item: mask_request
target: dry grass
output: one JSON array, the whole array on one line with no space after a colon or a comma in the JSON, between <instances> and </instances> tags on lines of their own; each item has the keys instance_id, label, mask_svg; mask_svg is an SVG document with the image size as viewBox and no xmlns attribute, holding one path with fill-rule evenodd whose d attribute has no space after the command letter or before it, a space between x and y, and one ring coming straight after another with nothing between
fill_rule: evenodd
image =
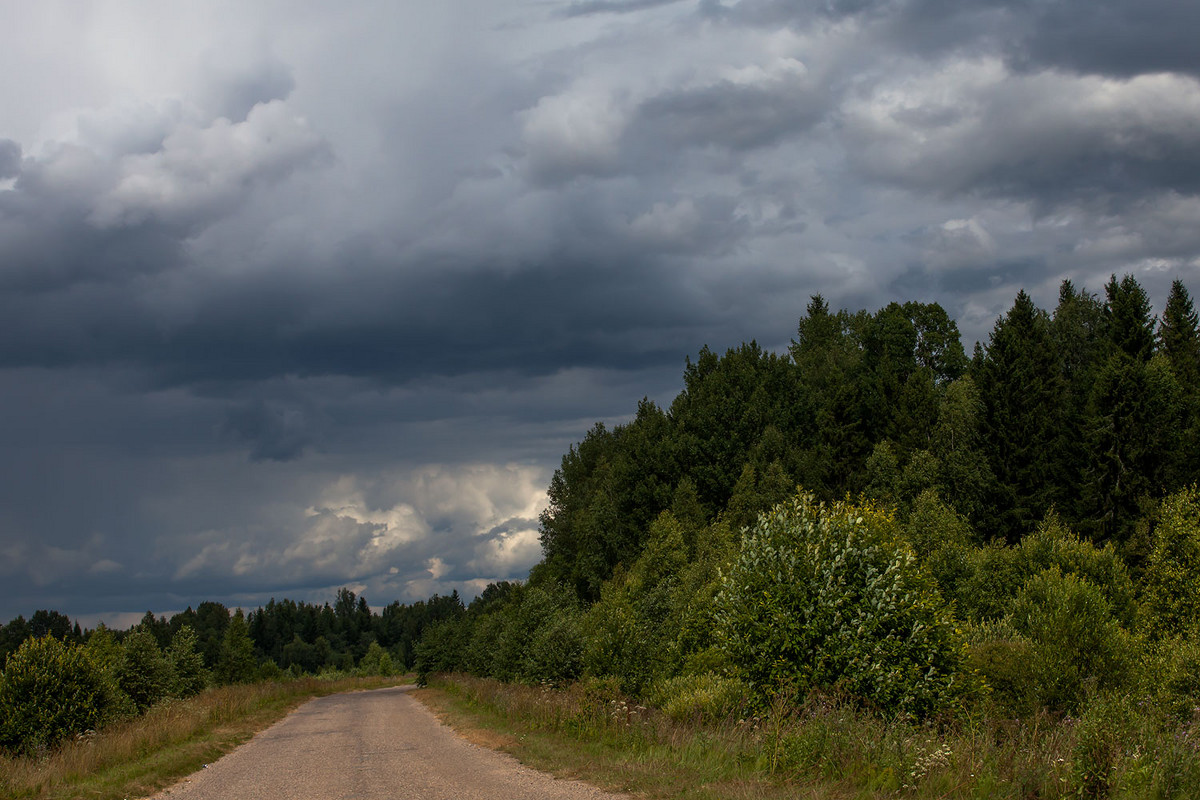
<instances>
[{"instance_id":1,"label":"dry grass","mask_svg":"<svg viewBox=\"0 0 1200 800\"><path fill-rule=\"evenodd\" d=\"M42 755L16 758L0 757L0 797L45 800L73 798L122 798L146 796L220 757L306 700L336 692L396 685L399 679L351 678L333 681L308 678L283 682L270 682L211 689L195 697L162 703L138 718L118 722Z\"/></svg>"}]
</instances>

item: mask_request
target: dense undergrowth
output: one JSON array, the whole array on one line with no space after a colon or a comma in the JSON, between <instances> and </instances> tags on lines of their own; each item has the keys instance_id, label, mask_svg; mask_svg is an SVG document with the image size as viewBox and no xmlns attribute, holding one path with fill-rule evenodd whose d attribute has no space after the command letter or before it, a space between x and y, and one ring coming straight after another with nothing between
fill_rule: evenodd
<instances>
[{"instance_id":1,"label":"dense undergrowth","mask_svg":"<svg viewBox=\"0 0 1200 800\"><path fill-rule=\"evenodd\" d=\"M1133 697L1097 696L1074 718L1041 712L1016 720L978 714L918 723L867 712L850 699L815 693L796 704L794 696L778 696L763 709L741 704L718 716L669 714L652 704L642 704L621 693L614 680L586 679L558 688L507 683L455 673L432 681L479 724L498 727L511 734L510 748L546 768L577 775L612 788L641 792L651 797L738 798L792 796L876 798L903 796L919 798L1192 798L1200 796L1200 724L1195 717L1182 722L1161 708ZM577 746L560 745L565 736Z\"/></svg>"}]
</instances>

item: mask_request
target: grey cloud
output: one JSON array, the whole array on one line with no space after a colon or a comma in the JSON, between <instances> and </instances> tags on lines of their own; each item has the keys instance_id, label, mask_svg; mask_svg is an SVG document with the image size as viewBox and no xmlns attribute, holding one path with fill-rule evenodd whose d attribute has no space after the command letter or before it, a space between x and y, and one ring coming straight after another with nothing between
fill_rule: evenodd
<instances>
[{"instance_id":1,"label":"grey cloud","mask_svg":"<svg viewBox=\"0 0 1200 800\"><path fill-rule=\"evenodd\" d=\"M223 117L235 122L245 121L255 106L277 100L286 100L296 86L292 68L280 60L268 54L258 54L248 63L230 62L227 53L211 53L205 60L205 71L210 77L210 82L201 96L202 101L214 116Z\"/></svg>"},{"instance_id":2,"label":"grey cloud","mask_svg":"<svg viewBox=\"0 0 1200 800\"><path fill-rule=\"evenodd\" d=\"M953 52L990 52L1003 55L1015 68L1032 72L1047 68L1120 77L1170 71L1200 76L1200 55L1194 45L1194 31L1200 28L1200 6L1175 0L1051 0L1044 2L1009 0L828 0L824 2L794 2L790 0L744 0L723 8L707 2L708 13L745 24L772 26L788 23L802 25L821 19L857 19L885 50L901 50L933 61Z\"/></svg>"},{"instance_id":3,"label":"grey cloud","mask_svg":"<svg viewBox=\"0 0 1200 800\"><path fill-rule=\"evenodd\" d=\"M1049 3L1035 3L1028 7L1031 14L1024 18L1024 35L1017 39L1012 50L1013 61L1028 68L1049 66L1125 77L1164 71L1200 75L1200 52L1195 45L1195 32L1200 29L1200 5L1172 0L1107 0L1098 3L1085 0L1057 0Z\"/></svg>"},{"instance_id":4,"label":"grey cloud","mask_svg":"<svg viewBox=\"0 0 1200 800\"><path fill-rule=\"evenodd\" d=\"M20 173L22 149L17 142L6 139L0 139L0 180L14 178Z\"/></svg>"},{"instance_id":5,"label":"grey cloud","mask_svg":"<svg viewBox=\"0 0 1200 800\"><path fill-rule=\"evenodd\" d=\"M902 92L886 86L876 98L850 104L844 117L851 158L866 174L910 187L953 194L975 192L1020 198L1051 205L1067 202L1122 203L1165 190L1193 194L1200 190L1200 83L1189 78L1169 75L1142 76L1116 84L1097 78L1053 74L1011 77L983 61L971 69L932 75L926 84L906 85Z\"/></svg>"},{"instance_id":6,"label":"grey cloud","mask_svg":"<svg viewBox=\"0 0 1200 800\"><path fill-rule=\"evenodd\" d=\"M632 139L641 139L643 148L669 153L678 147L714 145L739 150L769 146L789 137L799 136L821 119L828 108L828 102L802 72L778 77L763 85L741 85L728 81L698 88L669 91L650 98L640 105L628 136Z\"/></svg>"},{"instance_id":7,"label":"grey cloud","mask_svg":"<svg viewBox=\"0 0 1200 800\"><path fill-rule=\"evenodd\" d=\"M682 0L585 0L581 2L574 2L560 13L565 17L577 17L608 13L616 14L629 13L677 3Z\"/></svg>"},{"instance_id":8,"label":"grey cloud","mask_svg":"<svg viewBox=\"0 0 1200 800\"><path fill-rule=\"evenodd\" d=\"M259 400L231 409L227 414L223 429L251 446L250 455L251 460L285 461L299 458L312 441L308 423L303 412L298 409L285 407Z\"/></svg>"}]
</instances>

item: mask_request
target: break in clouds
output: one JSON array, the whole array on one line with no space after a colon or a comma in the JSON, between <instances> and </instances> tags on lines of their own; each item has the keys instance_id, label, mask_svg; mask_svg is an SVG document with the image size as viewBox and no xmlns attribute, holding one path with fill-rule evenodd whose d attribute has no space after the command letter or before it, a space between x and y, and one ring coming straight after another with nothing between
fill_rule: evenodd
<instances>
[{"instance_id":1,"label":"break in clouds","mask_svg":"<svg viewBox=\"0 0 1200 800\"><path fill-rule=\"evenodd\" d=\"M876 308L896 298L941 302L970 341L982 339L1021 287L1049 306L1063 277L1096 292L1111 273L1134 273L1160 305L1174 277L1200 291L1200 70L1193 38L1200 10L1171 0L1080 2L595 0L455 2L385 8L366 3L162 4L6 4L5 17L21 33L0 59L0 423L6 445L0 460L0 619L51 607L91 621L123 612L170 611L207 599L254 605L274 595L321 601L346 584L378 604L523 577L538 558L537 519L557 460L597 420L620 421L643 396L670 401L688 355L754 338L769 348L785 346L810 295L821 291L835 307Z\"/></svg>"}]
</instances>

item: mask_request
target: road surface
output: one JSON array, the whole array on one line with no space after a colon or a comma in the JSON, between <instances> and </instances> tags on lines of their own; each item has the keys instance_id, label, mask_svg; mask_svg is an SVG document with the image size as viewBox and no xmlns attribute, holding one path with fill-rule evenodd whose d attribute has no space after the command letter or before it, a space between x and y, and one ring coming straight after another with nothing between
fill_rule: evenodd
<instances>
[{"instance_id":1,"label":"road surface","mask_svg":"<svg viewBox=\"0 0 1200 800\"><path fill-rule=\"evenodd\" d=\"M513 758L467 742L438 721L431 712L407 694L409 686L328 696L310 701L233 752L155 796L153 800L517 800L613 800L617 797L576 781L561 780L523 766Z\"/></svg>"}]
</instances>

